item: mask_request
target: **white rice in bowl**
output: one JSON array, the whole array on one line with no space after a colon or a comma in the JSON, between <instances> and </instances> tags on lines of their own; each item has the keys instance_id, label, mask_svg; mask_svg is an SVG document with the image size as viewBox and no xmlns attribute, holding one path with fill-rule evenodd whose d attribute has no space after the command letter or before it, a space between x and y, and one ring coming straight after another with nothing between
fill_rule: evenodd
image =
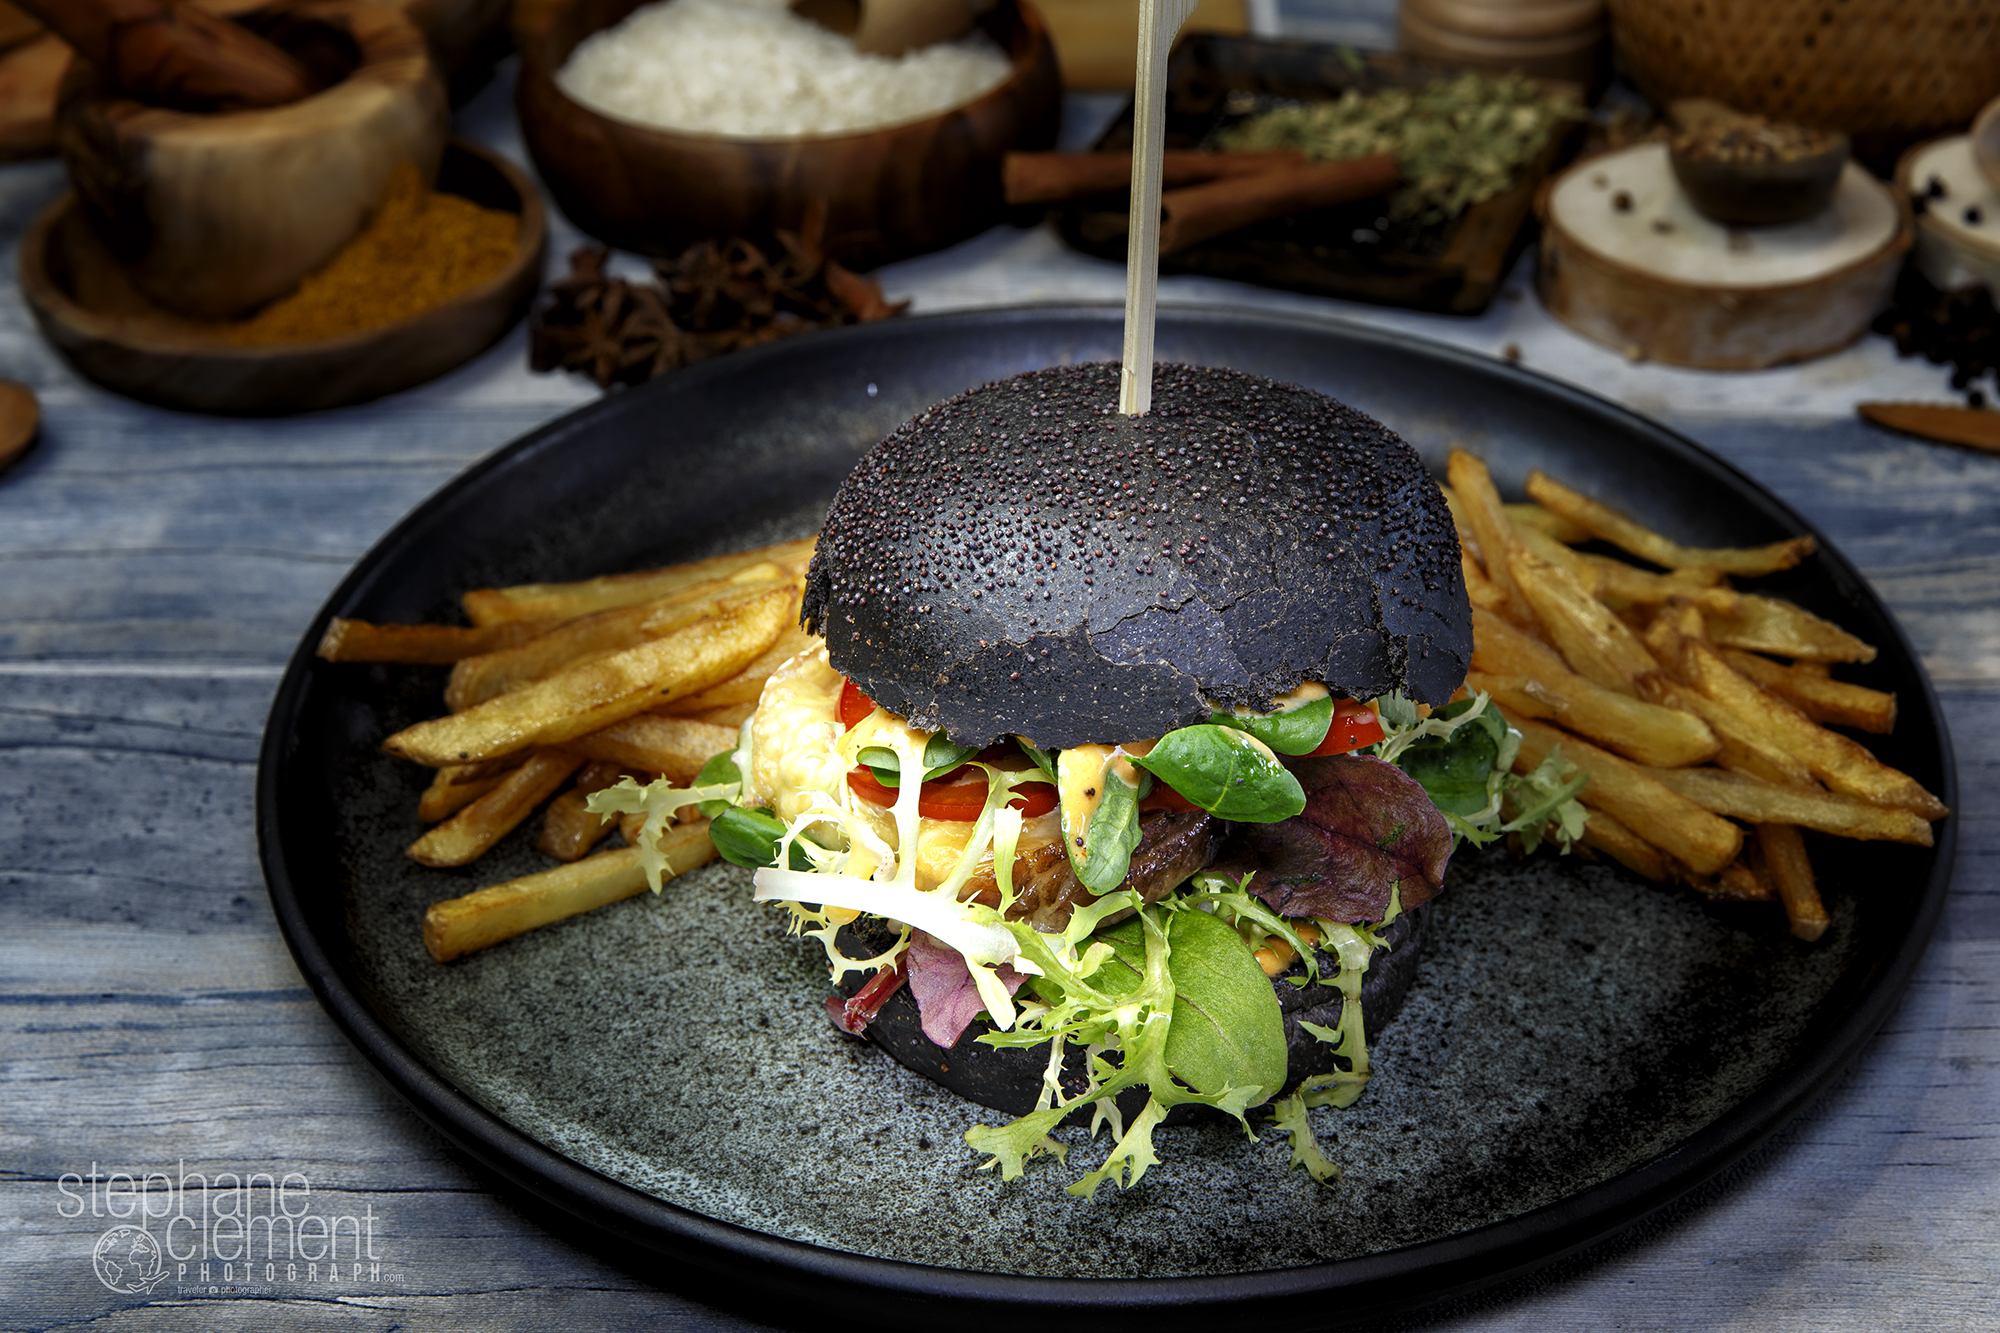
<instances>
[{"instance_id":1,"label":"white rice in bowl","mask_svg":"<svg viewBox=\"0 0 2000 1333\"><path fill-rule=\"evenodd\" d=\"M895 57L857 52L851 40L790 13L786 0L664 0L637 9L618 25L593 35L576 47L555 78L567 96L602 114L664 130L749 138L822 137L861 132L923 119L976 99L1004 82L1011 68L1005 53L982 31Z\"/></svg>"}]
</instances>

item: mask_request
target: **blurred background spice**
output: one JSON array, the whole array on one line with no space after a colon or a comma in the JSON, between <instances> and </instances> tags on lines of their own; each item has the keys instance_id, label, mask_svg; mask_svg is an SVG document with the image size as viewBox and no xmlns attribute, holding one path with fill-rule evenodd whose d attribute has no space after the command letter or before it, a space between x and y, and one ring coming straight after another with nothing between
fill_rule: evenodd
<instances>
[{"instance_id":1,"label":"blurred background spice","mask_svg":"<svg viewBox=\"0 0 2000 1333\"><path fill-rule=\"evenodd\" d=\"M243 346L317 340L380 327L429 310L497 275L514 256L520 219L513 213L483 208L465 199L427 189L413 164L405 162L395 168L383 203L366 228L325 266L307 277L296 292L275 302L229 331L229 340Z\"/></svg>"},{"instance_id":2,"label":"blurred background spice","mask_svg":"<svg viewBox=\"0 0 2000 1333\"><path fill-rule=\"evenodd\" d=\"M698 242L677 256L653 261L654 283L628 281L608 273L609 249L581 250L572 255L570 272L551 287L552 301L534 315L530 347L530 366L539 372L562 369L589 376L600 385L629 384L720 354L809 330L884 319L903 313L909 302L887 303L876 279L856 274L823 253L826 206L813 207L800 234L780 229L775 234L776 259L751 240L735 237Z\"/></svg>"},{"instance_id":3,"label":"blurred background spice","mask_svg":"<svg viewBox=\"0 0 2000 1333\"><path fill-rule=\"evenodd\" d=\"M1388 216L1428 225L1448 221L1472 205L1500 194L1514 183L1519 171L1541 153L1559 127L1586 115L1580 103L1518 73L1495 77L1466 73L1448 80L1435 80L1417 88L1390 87L1372 93L1349 88L1336 99L1275 107L1228 126L1216 134L1216 145L1227 151L1299 150L1314 162L1387 154L1395 158L1403 180L1390 199Z\"/></svg>"}]
</instances>

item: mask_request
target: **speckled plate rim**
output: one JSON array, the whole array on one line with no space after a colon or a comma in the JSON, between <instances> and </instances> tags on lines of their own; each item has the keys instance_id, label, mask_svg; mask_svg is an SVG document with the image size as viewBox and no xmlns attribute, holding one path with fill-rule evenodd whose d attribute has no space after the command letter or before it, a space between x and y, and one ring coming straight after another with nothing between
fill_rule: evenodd
<instances>
[{"instance_id":1,"label":"speckled plate rim","mask_svg":"<svg viewBox=\"0 0 2000 1333\"><path fill-rule=\"evenodd\" d=\"M422 1117L485 1168L588 1225L604 1240L657 1257L665 1266L646 1275L664 1286L768 1320L811 1309L815 1324L931 1325L944 1301L967 1327L1002 1327L1032 1316L1059 1328L1213 1329L1293 1317L1324 1327L1416 1308L1529 1272L1609 1238L1733 1164L1806 1106L1860 1051L1886 1018L1911 978L1941 917L1954 862L1956 819L1938 828L1930 875L1902 933L1843 1012L1816 1021L1805 1055L1712 1122L1649 1162L1533 1211L1441 1239L1318 1265L1219 1276L1133 1279L1027 1277L926 1266L829 1250L707 1218L580 1166L488 1111L425 1063L374 1011L314 927L286 861L280 826L282 776L316 662L313 651L329 619L349 608L375 575L448 511L460 489L536 450L585 447L595 420L648 395L697 391L804 347L782 341L707 363L581 408L524 436L470 468L412 511L359 561L315 617L279 684L260 748L255 804L259 852L280 929L311 990L344 1033ZM1814 535L1830 578L1873 607L1910 669L1903 721L1921 714L1936 736L1942 800L1958 808L1957 775L1950 740L1934 690L1902 629L1853 567L1810 523L1742 472L1671 430L1584 390L1462 350L1341 320L1206 308L1162 311L1162 326L1288 330L1382 343L1476 381L1496 379L1591 416L1715 478L1789 531ZM940 329L1037 321L1070 328L1116 321L1116 307L1060 305L948 314L814 335L810 345L827 349L916 324Z\"/></svg>"}]
</instances>

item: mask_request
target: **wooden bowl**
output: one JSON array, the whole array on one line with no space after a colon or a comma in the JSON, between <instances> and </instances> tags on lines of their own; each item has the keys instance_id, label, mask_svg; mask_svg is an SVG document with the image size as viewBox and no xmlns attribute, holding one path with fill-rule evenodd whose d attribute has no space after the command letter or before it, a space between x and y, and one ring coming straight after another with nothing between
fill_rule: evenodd
<instances>
[{"instance_id":1,"label":"wooden bowl","mask_svg":"<svg viewBox=\"0 0 2000 1333\"><path fill-rule=\"evenodd\" d=\"M1980 285L2000 292L2000 188L1986 175L1978 158L1976 138L1953 134L1909 148L1897 165L1895 180L1900 194L1922 205L1916 219L1915 261L1925 276L1940 290L1963 290Z\"/></svg>"},{"instance_id":2,"label":"wooden bowl","mask_svg":"<svg viewBox=\"0 0 2000 1333\"><path fill-rule=\"evenodd\" d=\"M288 106L219 114L193 114L153 107L101 88L89 62L73 61L59 97L57 142L86 215L140 289L157 304L197 318L233 318L294 289L305 274L321 266L357 233L380 202L394 166L408 159L430 180L449 131L447 102L420 31L398 12L365 0L293 0L235 18L313 65L330 66L330 87Z\"/></svg>"},{"instance_id":3,"label":"wooden bowl","mask_svg":"<svg viewBox=\"0 0 2000 1333\"><path fill-rule=\"evenodd\" d=\"M454 140L444 151L437 188L521 216L516 255L500 274L435 308L379 328L309 342L245 348L225 341L226 326L184 318L155 305L140 292L83 218L74 195L67 192L39 216L24 237L19 254L19 282L42 333L82 374L117 392L171 408L230 415L280 415L363 402L424 382L461 364L497 340L525 311L539 283L547 222L539 193L522 171L478 146Z\"/></svg>"},{"instance_id":4,"label":"wooden bowl","mask_svg":"<svg viewBox=\"0 0 2000 1333\"><path fill-rule=\"evenodd\" d=\"M548 0L518 13L516 34L522 57L517 96L523 133L539 171L556 202L578 227L619 248L656 255L673 254L706 237L731 234L765 236L774 228L798 229L815 198L827 203L826 249L847 263L863 267L941 248L988 228L1004 216L1000 166L1007 150L1051 148L1060 118L1060 76L1044 23L1024 0L1001 0L979 23L1009 55L1013 70L1001 86L973 101L930 118L874 131L820 138L756 139L661 131L599 114L573 101L557 87L553 76L581 40L620 21L644 0Z\"/></svg>"},{"instance_id":5,"label":"wooden bowl","mask_svg":"<svg viewBox=\"0 0 2000 1333\"><path fill-rule=\"evenodd\" d=\"M1696 210L1714 221L1733 226L1773 226L1800 221L1827 207L1851 154L1847 136L1835 134L1827 147L1811 155L1788 161L1758 162L1723 162L1696 152L1684 152L1677 141L1669 146L1669 159L1673 173Z\"/></svg>"}]
</instances>

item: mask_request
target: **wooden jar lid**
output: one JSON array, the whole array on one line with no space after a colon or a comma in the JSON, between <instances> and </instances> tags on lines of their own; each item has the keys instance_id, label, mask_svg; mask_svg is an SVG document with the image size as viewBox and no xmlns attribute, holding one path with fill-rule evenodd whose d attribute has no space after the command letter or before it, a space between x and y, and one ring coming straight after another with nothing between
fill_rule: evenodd
<instances>
[{"instance_id":1,"label":"wooden jar lid","mask_svg":"<svg viewBox=\"0 0 2000 1333\"><path fill-rule=\"evenodd\" d=\"M1637 357L1710 369L1754 369L1823 354L1858 337L1886 297L1913 234L1908 214L1889 190L1856 165L1848 165L1827 210L1800 223L1752 229L1724 228L1697 213L1672 175L1665 144L1647 143L1586 160L1556 180L1543 202L1545 227L1537 282L1551 312L1586 336Z\"/></svg>"},{"instance_id":2,"label":"wooden jar lid","mask_svg":"<svg viewBox=\"0 0 2000 1333\"><path fill-rule=\"evenodd\" d=\"M1604 0L1401 0L1401 13L1417 15L1431 27L1471 39L1480 37L1512 41L1532 41L1537 39L1570 38L1585 32L1600 36L1606 29Z\"/></svg>"}]
</instances>

